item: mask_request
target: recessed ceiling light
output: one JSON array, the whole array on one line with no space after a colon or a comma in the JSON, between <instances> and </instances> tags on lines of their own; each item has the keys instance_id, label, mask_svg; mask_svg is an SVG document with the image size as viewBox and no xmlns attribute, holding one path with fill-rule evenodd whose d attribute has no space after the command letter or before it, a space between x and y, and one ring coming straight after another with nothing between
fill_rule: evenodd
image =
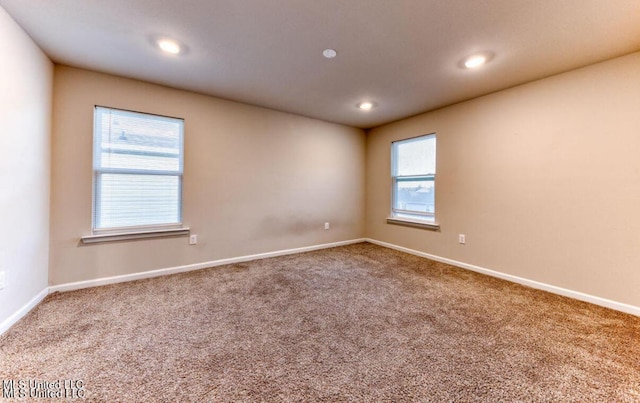
<instances>
[{"instance_id":1,"label":"recessed ceiling light","mask_svg":"<svg viewBox=\"0 0 640 403\"><path fill-rule=\"evenodd\" d=\"M479 67L486 63L486 57L483 55L475 55L470 57L465 60L464 65L465 67L470 69Z\"/></svg>"},{"instance_id":2,"label":"recessed ceiling light","mask_svg":"<svg viewBox=\"0 0 640 403\"><path fill-rule=\"evenodd\" d=\"M488 62L493 58L493 53L489 52L480 52L482 53L477 53L466 58L462 60L459 64L460 67L468 69L474 69L482 66Z\"/></svg>"},{"instance_id":3,"label":"recessed ceiling light","mask_svg":"<svg viewBox=\"0 0 640 403\"><path fill-rule=\"evenodd\" d=\"M188 54L190 50L188 46L187 46L182 42L164 34L152 34L147 37L149 44L157 50L161 51L163 54L173 56L184 56Z\"/></svg>"},{"instance_id":4,"label":"recessed ceiling light","mask_svg":"<svg viewBox=\"0 0 640 403\"><path fill-rule=\"evenodd\" d=\"M360 109L364 111L368 111L372 109L375 106L374 103L373 103L369 101L364 101L362 102L361 102L356 106Z\"/></svg>"},{"instance_id":5,"label":"recessed ceiling light","mask_svg":"<svg viewBox=\"0 0 640 403\"><path fill-rule=\"evenodd\" d=\"M465 67L470 68L475 68L479 67L484 64L485 64L487 58L483 55L476 55L469 57L464 63Z\"/></svg>"},{"instance_id":6,"label":"recessed ceiling light","mask_svg":"<svg viewBox=\"0 0 640 403\"><path fill-rule=\"evenodd\" d=\"M157 46L163 51L170 54L176 55L180 53L182 49L179 43L173 40L164 38L162 39L157 40Z\"/></svg>"},{"instance_id":7,"label":"recessed ceiling light","mask_svg":"<svg viewBox=\"0 0 640 403\"><path fill-rule=\"evenodd\" d=\"M338 55L337 54L336 50L328 48L328 49L323 50L323 52L322 53L325 58L330 59L334 58Z\"/></svg>"}]
</instances>

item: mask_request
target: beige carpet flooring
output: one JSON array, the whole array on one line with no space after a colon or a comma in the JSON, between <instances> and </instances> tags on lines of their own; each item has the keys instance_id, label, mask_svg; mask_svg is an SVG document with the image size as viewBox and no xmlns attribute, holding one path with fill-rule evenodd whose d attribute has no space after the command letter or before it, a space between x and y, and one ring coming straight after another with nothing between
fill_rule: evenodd
<instances>
[{"instance_id":1,"label":"beige carpet flooring","mask_svg":"<svg viewBox=\"0 0 640 403\"><path fill-rule=\"evenodd\" d=\"M170 276L51 295L0 338L0 380L82 380L87 401L121 402L248 401L394 401L534 401L627 402L640 401L640 318L502 281L367 243L225 266Z\"/></svg>"}]
</instances>

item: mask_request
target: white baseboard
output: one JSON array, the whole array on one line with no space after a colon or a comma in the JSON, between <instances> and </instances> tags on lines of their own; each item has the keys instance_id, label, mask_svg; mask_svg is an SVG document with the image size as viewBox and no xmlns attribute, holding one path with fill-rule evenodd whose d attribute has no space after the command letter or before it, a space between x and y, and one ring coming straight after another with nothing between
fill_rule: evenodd
<instances>
[{"instance_id":1,"label":"white baseboard","mask_svg":"<svg viewBox=\"0 0 640 403\"><path fill-rule=\"evenodd\" d=\"M591 295L536 281L492 270L442 257L376 240L367 238L365 241L378 245L433 260L501 279L564 296L578 300L587 302L604 307L638 316L640 316L640 307L635 306Z\"/></svg>"},{"instance_id":2,"label":"white baseboard","mask_svg":"<svg viewBox=\"0 0 640 403\"><path fill-rule=\"evenodd\" d=\"M1 323L0 324L0 335L6 331L23 317L42 301L48 294L49 292L48 288L45 288L35 296L28 302Z\"/></svg>"},{"instance_id":3,"label":"white baseboard","mask_svg":"<svg viewBox=\"0 0 640 403\"><path fill-rule=\"evenodd\" d=\"M364 242L367 241L364 239L355 239L345 241L316 245L305 247L277 251L211 261L200 263L167 268L116 276L56 285L49 287L49 293L67 291L118 283L167 275L197 270L224 265L268 258L312 251L329 248Z\"/></svg>"},{"instance_id":4,"label":"white baseboard","mask_svg":"<svg viewBox=\"0 0 640 403\"><path fill-rule=\"evenodd\" d=\"M268 258L312 251L364 242L368 242L407 253L437 261L538 289L627 313L640 317L640 307L614 301L512 275L453 260L388 243L368 238L357 239L298 248L257 254L161 269L118 276L109 277L50 286L39 293L26 304L0 324L0 336L42 301L48 294L59 291L61 292L143 279L225 265Z\"/></svg>"}]
</instances>

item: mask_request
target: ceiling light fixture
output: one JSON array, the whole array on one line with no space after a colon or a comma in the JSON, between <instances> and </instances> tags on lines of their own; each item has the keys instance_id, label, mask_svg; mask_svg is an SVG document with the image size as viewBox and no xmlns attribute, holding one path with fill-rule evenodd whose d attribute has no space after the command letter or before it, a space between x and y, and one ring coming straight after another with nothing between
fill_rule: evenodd
<instances>
[{"instance_id":1,"label":"ceiling light fixture","mask_svg":"<svg viewBox=\"0 0 640 403\"><path fill-rule=\"evenodd\" d=\"M337 54L336 50L328 48L328 49L323 50L323 52L322 53L325 58L330 59L334 58L338 55Z\"/></svg>"},{"instance_id":2,"label":"ceiling light fixture","mask_svg":"<svg viewBox=\"0 0 640 403\"><path fill-rule=\"evenodd\" d=\"M486 60L486 57L482 55L476 55L468 58L464 63L465 67L468 68L475 68L479 67L484 64L485 64Z\"/></svg>"},{"instance_id":3,"label":"ceiling light fixture","mask_svg":"<svg viewBox=\"0 0 640 403\"><path fill-rule=\"evenodd\" d=\"M183 48L177 41L165 38L161 38L156 40L156 44L158 48L167 53L174 55L180 54L183 50Z\"/></svg>"},{"instance_id":4,"label":"ceiling light fixture","mask_svg":"<svg viewBox=\"0 0 640 403\"><path fill-rule=\"evenodd\" d=\"M362 101L364 102L360 102L357 106L360 110L367 111L371 110L375 105L372 102L368 101Z\"/></svg>"},{"instance_id":5,"label":"ceiling light fixture","mask_svg":"<svg viewBox=\"0 0 640 403\"><path fill-rule=\"evenodd\" d=\"M460 67L468 69L474 69L478 68L482 66L488 62L493 58L493 53L489 52L480 52L482 53L477 53L466 58L462 60L459 64Z\"/></svg>"}]
</instances>

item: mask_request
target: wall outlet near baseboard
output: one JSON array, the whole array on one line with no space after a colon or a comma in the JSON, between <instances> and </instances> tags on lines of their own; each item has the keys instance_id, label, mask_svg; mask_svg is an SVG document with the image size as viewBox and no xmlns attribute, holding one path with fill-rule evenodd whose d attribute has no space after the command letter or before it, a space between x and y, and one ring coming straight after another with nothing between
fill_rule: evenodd
<instances>
[{"instance_id":1,"label":"wall outlet near baseboard","mask_svg":"<svg viewBox=\"0 0 640 403\"><path fill-rule=\"evenodd\" d=\"M329 222L325 222L324 224L324 228L325 230L329 230L330 228L330 224Z\"/></svg>"},{"instance_id":2,"label":"wall outlet near baseboard","mask_svg":"<svg viewBox=\"0 0 640 403\"><path fill-rule=\"evenodd\" d=\"M5 286L5 273L4 271L0 271L0 290L4 288Z\"/></svg>"},{"instance_id":3,"label":"wall outlet near baseboard","mask_svg":"<svg viewBox=\"0 0 640 403\"><path fill-rule=\"evenodd\" d=\"M458 240L459 244L466 244L466 235L464 234L459 234L458 236Z\"/></svg>"},{"instance_id":4,"label":"wall outlet near baseboard","mask_svg":"<svg viewBox=\"0 0 640 403\"><path fill-rule=\"evenodd\" d=\"M197 236L196 234L192 234L194 235L190 235L189 240L189 245L196 245L198 241Z\"/></svg>"}]
</instances>

